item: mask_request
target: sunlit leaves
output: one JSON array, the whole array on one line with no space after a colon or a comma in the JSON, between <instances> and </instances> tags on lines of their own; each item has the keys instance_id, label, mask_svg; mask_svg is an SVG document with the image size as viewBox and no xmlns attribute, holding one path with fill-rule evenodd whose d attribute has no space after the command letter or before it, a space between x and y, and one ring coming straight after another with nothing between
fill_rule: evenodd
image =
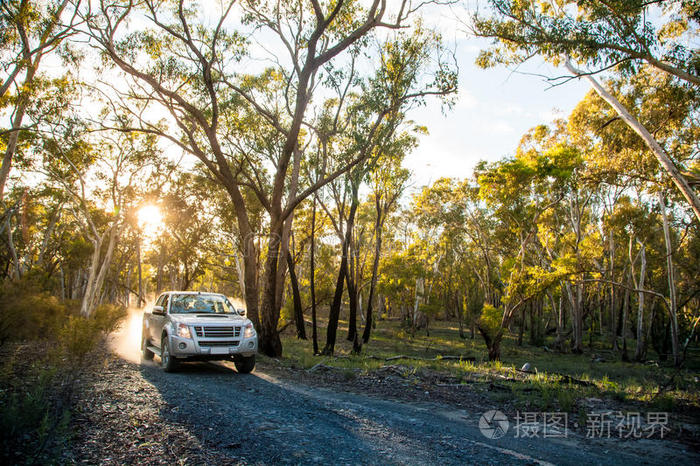
<instances>
[{"instance_id":1,"label":"sunlit leaves","mask_svg":"<svg viewBox=\"0 0 700 466\"><path fill-rule=\"evenodd\" d=\"M559 64L566 56L594 68L600 69L617 65L628 74L635 73L642 60L664 59L679 69L697 73L696 64L697 54L687 40L687 24L691 17L687 9L675 9L676 2L668 2L672 5L660 11L652 10L655 2L646 2L642 0L618 0L605 2L589 1L585 2L525 0L491 0L492 16L477 15L473 17L474 30L478 35L494 39L493 46L480 54L476 64L485 67L493 66L498 63L515 64L525 61L535 55L540 55L554 64ZM655 15L660 15L660 21L653 22L649 19Z\"/></svg>"}]
</instances>

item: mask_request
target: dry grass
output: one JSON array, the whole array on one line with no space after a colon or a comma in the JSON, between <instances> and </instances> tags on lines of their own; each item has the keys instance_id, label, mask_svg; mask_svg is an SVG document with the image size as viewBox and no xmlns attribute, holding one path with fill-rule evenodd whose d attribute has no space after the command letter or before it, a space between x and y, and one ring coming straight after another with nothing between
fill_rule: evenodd
<instances>
[{"instance_id":1,"label":"dry grass","mask_svg":"<svg viewBox=\"0 0 700 466\"><path fill-rule=\"evenodd\" d=\"M432 322L429 337L424 330L411 335L396 321L379 321L370 341L359 355L352 355L352 344L345 339L347 324L340 322L335 357L313 355L311 340L297 340L291 328L283 334L284 356L281 362L286 365L308 369L319 363L350 373L368 373L397 362L385 360L398 354L428 359L444 355L469 357L474 360L436 360L432 361L404 359L399 364L418 370L425 369L446 374L459 380L483 380L483 384L496 383L508 389L490 393L493 400L507 399L521 408L558 409L574 412L588 399L603 399L618 406L625 406L643 410L674 411L695 417L700 413L700 384L698 380L699 359L691 358L680 371L651 357L647 364L621 362L619 356L605 347L608 342L594 339L591 347L583 354L568 354L545 351L544 347L531 346L525 343L519 347L514 336L508 336L502 344L502 361L488 362L484 342L478 334L473 338L460 339L456 324L449 322ZM527 361L535 373L528 374L518 371ZM320 328L319 348L323 348L325 341L325 328ZM583 383L572 383L561 376L568 376Z\"/></svg>"}]
</instances>

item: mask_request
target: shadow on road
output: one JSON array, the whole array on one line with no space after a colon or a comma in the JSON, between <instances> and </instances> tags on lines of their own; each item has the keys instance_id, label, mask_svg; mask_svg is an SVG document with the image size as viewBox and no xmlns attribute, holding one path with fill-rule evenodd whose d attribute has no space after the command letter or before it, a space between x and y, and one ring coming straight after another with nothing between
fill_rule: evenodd
<instances>
[{"instance_id":1,"label":"shadow on road","mask_svg":"<svg viewBox=\"0 0 700 466\"><path fill-rule=\"evenodd\" d=\"M392 427L376 423L346 406L337 406L332 400L320 400L291 389L284 384L274 383L256 374L238 374L230 362L194 362L181 365L177 373L163 373L156 358L155 362L143 362L141 368L142 375L158 389L168 406L160 414L165 419L187 425L192 433L196 435L204 448L214 448L232 457L258 462L343 462L358 463L375 462L389 456L391 449L400 449L398 444L392 447L376 441L372 433L381 432L384 437L391 437Z\"/></svg>"},{"instance_id":2,"label":"shadow on road","mask_svg":"<svg viewBox=\"0 0 700 466\"><path fill-rule=\"evenodd\" d=\"M166 419L186 425L203 446L244 462L282 463L367 464L515 464L580 464L582 460L592 464L639 464L641 459L650 464L668 464L663 460L687 454L673 449L673 444L656 443L645 447L640 443L624 445L619 442L596 442L578 438L554 439L516 438L511 434L497 440L485 439L477 425L480 413L440 405L403 403L356 394L309 387L272 378L262 373L238 374L231 363L184 363L178 373L164 373L159 366L157 360L140 365L142 376L156 387L167 404L160 414Z\"/></svg>"}]
</instances>

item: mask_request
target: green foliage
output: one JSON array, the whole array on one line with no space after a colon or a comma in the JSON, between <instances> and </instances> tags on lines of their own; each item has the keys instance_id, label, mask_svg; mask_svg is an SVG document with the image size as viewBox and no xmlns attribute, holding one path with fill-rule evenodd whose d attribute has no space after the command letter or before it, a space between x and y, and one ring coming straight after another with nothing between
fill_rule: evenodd
<instances>
[{"instance_id":1,"label":"green foliage","mask_svg":"<svg viewBox=\"0 0 700 466\"><path fill-rule=\"evenodd\" d=\"M478 321L479 327L493 339L498 334L501 329L501 325L503 317L503 310L495 307L490 304L485 303ZM495 362L499 364L499 361Z\"/></svg>"},{"instance_id":2,"label":"green foliage","mask_svg":"<svg viewBox=\"0 0 700 466\"><path fill-rule=\"evenodd\" d=\"M562 388L557 391L557 401L561 410L565 412L573 412L573 410L576 406L576 392L567 388Z\"/></svg>"},{"instance_id":3,"label":"green foliage","mask_svg":"<svg viewBox=\"0 0 700 466\"><path fill-rule=\"evenodd\" d=\"M45 339L55 339L59 330L69 313L65 305L55 297L46 292L41 290L38 284L32 280L26 279L17 282L6 281L0 285L0 300L3 304L0 314L0 346L8 341L15 341Z\"/></svg>"},{"instance_id":4,"label":"green foliage","mask_svg":"<svg viewBox=\"0 0 700 466\"><path fill-rule=\"evenodd\" d=\"M663 394L655 399L653 403L653 407L656 411L663 412L673 412L676 405L675 399L672 395L668 394Z\"/></svg>"},{"instance_id":5,"label":"green foliage","mask_svg":"<svg viewBox=\"0 0 700 466\"><path fill-rule=\"evenodd\" d=\"M3 377L0 398L0 456L5 464L43 464L57 462L60 452L65 446L69 436L70 410L55 398L62 378L57 375L56 367L43 367L39 365L32 367L28 373L23 375L23 382L28 385L21 384L8 373L8 363L6 360L2 372Z\"/></svg>"},{"instance_id":6,"label":"green foliage","mask_svg":"<svg viewBox=\"0 0 700 466\"><path fill-rule=\"evenodd\" d=\"M507 64L520 64L536 54L556 64L569 57L590 67L602 68L616 66L630 75L637 71L641 60L653 62L663 60L677 69L697 74L699 66L697 54L691 45L692 29L689 24L698 22L697 10L692 8L678 8L679 2L672 2L652 12L658 18L654 21L648 20L653 4L640 0L620 0L612 2L580 2L569 0L556 2L532 0L490 0L492 16L473 15L474 30L477 35L494 39L494 45L480 54L477 60L478 66L487 67L500 63Z\"/></svg>"},{"instance_id":7,"label":"green foliage","mask_svg":"<svg viewBox=\"0 0 700 466\"><path fill-rule=\"evenodd\" d=\"M438 303L430 303L426 304L422 303L419 306L419 311L423 313L432 318L436 318L442 309L442 306Z\"/></svg>"},{"instance_id":8,"label":"green foliage","mask_svg":"<svg viewBox=\"0 0 700 466\"><path fill-rule=\"evenodd\" d=\"M73 399L73 386L86 366L93 360L89 357L107 333L114 331L126 313L124 307L107 304L100 305L89 319L78 315L79 304L71 301L62 302L41 289L37 281L28 278L18 281L5 281L0 289L0 300L3 304L0 314L0 335L3 343L0 348L4 357L0 380L0 455L6 463L48 464L57 462L62 449L66 446L70 433L68 429Z\"/></svg>"},{"instance_id":9,"label":"green foliage","mask_svg":"<svg viewBox=\"0 0 700 466\"><path fill-rule=\"evenodd\" d=\"M126 311L124 307L108 304L102 304L97 307L90 318L85 318L81 316L69 315L57 335L58 344L69 359L75 362L82 362L86 355L93 351L102 338L115 330L126 315Z\"/></svg>"}]
</instances>

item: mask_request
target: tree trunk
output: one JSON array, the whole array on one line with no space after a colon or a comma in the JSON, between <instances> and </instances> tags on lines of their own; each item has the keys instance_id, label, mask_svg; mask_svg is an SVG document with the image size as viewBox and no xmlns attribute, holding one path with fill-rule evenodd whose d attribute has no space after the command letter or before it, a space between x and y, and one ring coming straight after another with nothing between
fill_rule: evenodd
<instances>
[{"instance_id":1,"label":"tree trunk","mask_svg":"<svg viewBox=\"0 0 700 466\"><path fill-rule=\"evenodd\" d=\"M635 280L635 288L639 289L638 294L638 308L636 333L637 339L634 359L637 361L641 361L645 358L646 352L646 342L644 328L644 309L645 299L644 286L646 270L646 260L645 247L640 241L640 259L641 263L640 267L639 280L637 283Z\"/></svg>"},{"instance_id":2,"label":"tree trunk","mask_svg":"<svg viewBox=\"0 0 700 466\"><path fill-rule=\"evenodd\" d=\"M359 335L357 331L356 321L357 317L358 298L355 280L352 278L353 274L349 270L345 275L348 292L350 313L349 311L348 334L347 340L353 342L353 354L359 354L361 350L361 345L359 342Z\"/></svg>"},{"instance_id":3,"label":"tree trunk","mask_svg":"<svg viewBox=\"0 0 700 466\"><path fill-rule=\"evenodd\" d=\"M246 315L253 323L256 329L260 330L261 328L259 309L258 272L258 261L257 250L252 232L243 235L243 246L244 250L243 254L244 288L245 293L244 297L246 304ZM239 219L239 229L241 222Z\"/></svg>"},{"instance_id":4,"label":"tree trunk","mask_svg":"<svg viewBox=\"0 0 700 466\"><path fill-rule=\"evenodd\" d=\"M523 306L520 314L519 325L519 329L517 343L518 346L522 346L524 330L525 325L526 313L526 308L527 307Z\"/></svg>"},{"instance_id":5,"label":"tree trunk","mask_svg":"<svg viewBox=\"0 0 700 466\"><path fill-rule=\"evenodd\" d=\"M481 326L477 325L477 327L481 333L487 347L489 361L495 361L500 360L500 345L503 335L503 329L499 330L494 336L490 336Z\"/></svg>"},{"instance_id":6,"label":"tree trunk","mask_svg":"<svg viewBox=\"0 0 700 466\"><path fill-rule=\"evenodd\" d=\"M345 253L343 253L335 288L334 297L330 307L328 324L326 336L326 344L321 354L326 355L333 355L339 317L345 280L345 275L347 272L347 258ZM343 251L347 251L345 245L343 245Z\"/></svg>"},{"instance_id":7,"label":"tree trunk","mask_svg":"<svg viewBox=\"0 0 700 466\"><path fill-rule=\"evenodd\" d=\"M158 255L157 271L156 280L156 295L160 294L163 288L163 271L164 263L163 250L161 246ZM243 297L243 295L240 296Z\"/></svg>"},{"instance_id":8,"label":"tree trunk","mask_svg":"<svg viewBox=\"0 0 700 466\"><path fill-rule=\"evenodd\" d=\"M276 302L277 296L277 274L278 256L281 250L282 228L282 223L272 215L271 222L270 232L268 236L268 250L264 269L263 282L262 303L260 307L260 350L267 356L276 358L281 356L282 352L282 346L277 327L279 319L279 303Z\"/></svg>"},{"instance_id":9,"label":"tree trunk","mask_svg":"<svg viewBox=\"0 0 700 466\"><path fill-rule=\"evenodd\" d=\"M94 250L85 291L81 304L81 315L84 317L90 317L98 303L104 281L108 270L110 266L114 248L122 229L115 224L100 237L93 240ZM104 258L101 258L101 252L102 246L107 236L108 240L107 247Z\"/></svg>"},{"instance_id":10,"label":"tree trunk","mask_svg":"<svg viewBox=\"0 0 700 466\"><path fill-rule=\"evenodd\" d=\"M373 322L373 300L377 282L379 261L380 259L382 239L382 223L381 219L382 215L382 211L380 203L379 196L376 196L375 205L376 205L377 217L375 225L375 245L374 258L372 268L372 272L367 302L367 309L365 326L362 339L365 344L369 342L371 330Z\"/></svg>"},{"instance_id":11,"label":"tree trunk","mask_svg":"<svg viewBox=\"0 0 700 466\"><path fill-rule=\"evenodd\" d=\"M25 93L29 91L23 91L19 98L12 122L12 130L9 135L5 151L0 168L0 203L4 197L4 191L11 167L14 155L16 151L21 125L29 102L29 98ZM29 86L33 80L36 69L33 64L29 64L24 82L25 86Z\"/></svg>"},{"instance_id":12,"label":"tree trunk","mask_svg":"<svg viewBox=\"0 0 700 466\"><path fill-rule=\"evenodd\" d=\"M298 282L295 270L295 266L290 252L287 250L287 262L293 298L294 312L294 317L298 339L306 340L306 336L303 312Z\"/></svg>"},{"instance_id":13,"label":"tree trunk","mask_svg":"<svg viewBox=\"0 0 700 466\"><path fill-rule=\"evenodd\" d=\"M671 332L671 340L674 364L676 367L680 366L681 360L678 330L676 289L674 276L673 257L673 247L671 242L669 225L663 193L659 191L658 195L662 215L663 223L664 238L667 252L666 260L669 289L669 308Z\"/></svg>"},{"instance_id":14,"label":"tree trunk","mask_svg":"<svg viewBox=\"0 0 700 466\"><path fill-rule=\"evenodd\" d=\"M348 269L345 275L349 304L348 327L347 341L354 341L357 335L357 311L358 307L357 302L357 292L355 278L354 280L356 263L352 242L348 248L349 253L348 264Z\"/></svg>"},{"instance_id":15,"label":"tree trunk","mask_svg":"<svg viewBox=\"0 0 700 466\"><path fill-rule=\"evenodd\" d=\"M143 295L143 289L142 268L141 245L141 240L140 235L137 241L137 257L138 279L138 294L137 307L142 308L145 303Z\"/></svg>"},{"instance_id":16,"label":"tree trunk","mask_svg":"<svg viewBox=\"0 0 700 466\"><path fill-rule=\"evenodd\" d=\"M583 353L583 333L582 328L583 324L582 320L582 284L578 283L574 286L576 287L575 294L570 282L566 282L565 285L571 310L572 338L572 352L580 354Z\"/></svg>"},{"instance_id":17,"label":"tree trunk","mask_svg":"<svg viewBox=\"0 0 700 466\"><path fill-rule=\"evenodd\" d=\"M14 243L13 233L12 228L12 222L11 222L13 214L12 212L8 212L6 219L6 227L8 244L8 248L10 253L11 261L13 265L10 274L10 278L21 278L22 275L21 270L21 266L16 249Z\"/></svg>"},{"instance_id":18,"label":"tree trunk","mask_svg":"<svg viewBox=\"0 0 700 466\"><path fill-rule=\"evenodd\" d=\"M647 146L652 152L675 184L694 212L696 219L700 221L700 199L675 165L667 153L642 124L613 96L600 85L593 75L587 73L584 77L589 81L595 90L600 96L604 100L614 109L625 123L642 138ZM566 67L573 73L580 76L585 74L574 68L567 59Z\"/></svg>"},{"instance_id":19,"label":"tree trunk","mask_svg":"<svg viewBox=\"0 0 700 466\"><path fill-rule=\"evenodd\" d=\"M315 233L316 211L316 198L314 195L312 211L311 228L310 251L310 293L312 317L312 330L313 352L314 356L319 353L318 343L317 326L316 304L315 291Z\"/></svg>"},{"instance_id":20,"label":"tree trunk","mask_svg":"<svg viewBox=\"0 0 700 466\"><path fill-rule=\"evenodd\" d=\"M622 354L622 361L629 361L629 357L627 351L627 344L628 320L629 311L630 291L628 287L625 292L623 304L622 323ZM629 275L628 276L628 283L630 282Z\"/></svg>"},{"instance_id":21,"label":"tree trunk","mask_svg":"<svg viewBox=\"0 0 700 466\"><path fill-rule=\"evenodd\" d=\"M466 334L464 331L464 310L463 301L461 296L458 292L456 296L459 328L459 333L460 339L466 339Z\"/></svg>"},{"instance_id":22,"label":"tree trunk","mask_svg":"<svg viewBox=\"0 0 700 466\"><path fill-rule=\"evenodd\" d=\"M609 280L611 281L610 286L610 320L611 344L613 351L618 351L617 331L618 331L617 327L615 293L615 287L612 282L614 282L614 259L615 245L613 231L611 227L609 234Z\"/></svg>"},{"instance_id":23,"label":"tree trunk","mask_svg":"<svg viewBox=\"0 0 700 466\"><path fill-rule=\"evenodd\" d=\"M344 284L348 266L348 249L354 224L354 220L357 208L357 202L353 201L351 205L347 223L345 235L342 246L342 256L333 301L330 308L328 325L326 339L326 344L322 352L323 355L333 355L336 338L338 322L342 300Z\"/></svg>"}]
</instances>

